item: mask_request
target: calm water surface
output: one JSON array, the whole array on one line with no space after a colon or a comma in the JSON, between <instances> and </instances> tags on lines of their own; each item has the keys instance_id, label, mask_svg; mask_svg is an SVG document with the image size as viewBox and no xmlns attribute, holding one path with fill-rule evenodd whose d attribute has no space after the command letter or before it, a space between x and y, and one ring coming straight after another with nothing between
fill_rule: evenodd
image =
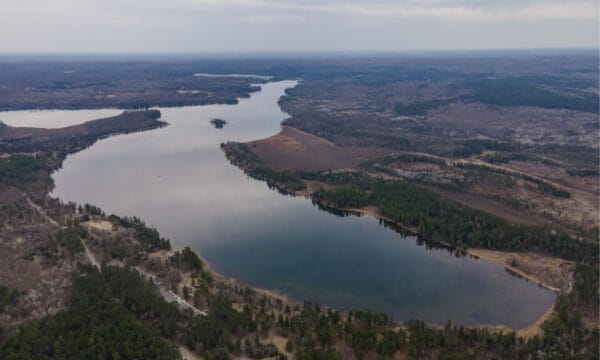
<instances>
[{"instance_id":1,"label":"calm water surface","mask_svg":"<svg viewBox=\"0 0 600 360\"><path fill-rule=\"evenodd\" d=\"M59 128L81 123L86 121L119 115L123 111L118 109L86 109L84 110L24 110L4 112L0 112L0 121L10 126L17 127L30 127Z\"/></svg>"},{"instance_id":2,"label":"calm water surface","mask_svg":"<svg viewBox=\"0 0 600 360\"><path fill-rule=\"evenodd\" d=\"M286 81L265 84L262 91L236 104L161 109L162 117L170 126L157 130L115 137L100 141L89 149L68 157L61 170L53 175L56 183L54 194L64 200L98 205L108 213L139 216L169 238L176 247L190 246L201 253L218 272L247 284L282 291L299 300L309 299L341 309L366 308L387 312L399 320L419 318L439 325L449 320L465 324L504 324L514 327L525 326L543 314L555 299L555 294L535 284L508 274L504 268L488 261L457 257L446 250L431 250L418 245L415 238L403 235L382 226L372 217L339 217L320 210L307 199L284 196L268 188L265 183L250 179L228 162L218 145L226 141L248 141L276 134L285 115L276 103L287 87L295 86L295 82ZM228 123L222 130L216 129L208 122L213 118L225 119Z\"/></svg>"}]
</instances>

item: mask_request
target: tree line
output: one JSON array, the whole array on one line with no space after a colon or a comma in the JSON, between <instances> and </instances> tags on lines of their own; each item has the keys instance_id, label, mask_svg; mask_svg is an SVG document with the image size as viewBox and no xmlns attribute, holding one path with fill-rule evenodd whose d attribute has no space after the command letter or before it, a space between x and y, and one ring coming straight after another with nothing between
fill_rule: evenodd
<instances>
[{"instance_id":1,"label":"tree line","mask_svg":"<svg viewBox=\"0 0 600 360\"><path fill-rule=\"evenodd\" d=\"M598 240L590 238L576 238L565 232L552 230L546 227L515 224L493 215L455 203L432 192L403 181L394 181L376 180L370 190L361 190L348 186L330 190L319 190L314 193L315 199L343 208L359 207L373 205L378 207L382 215L413 229L428 239L447 243L459 247L479 247L502 250L540 250L563 258L590 263L598 263Z\"/></svg>"}]
</instances>

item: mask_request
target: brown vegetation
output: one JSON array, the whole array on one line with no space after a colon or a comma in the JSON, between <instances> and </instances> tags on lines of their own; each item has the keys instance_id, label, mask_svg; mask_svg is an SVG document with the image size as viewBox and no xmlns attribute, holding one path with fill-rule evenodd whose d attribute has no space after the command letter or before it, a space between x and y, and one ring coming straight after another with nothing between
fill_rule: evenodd
<instances>
[{"instance_id":1,"label":"brown vegetation","mask_svg":"<svg viewBox=\"0 0 600 360\"><path fill-rule=\"evenodd\" d=\"M161 115L157 110L126 112L119 116L91 121L79 125L58 129L13 128L0 123L0 148L4 155L0 164L0 284L9 288L18 290L20 294L12 305L0 315L2 325L11 325L53 314L65 306L72 274L79 264L90 262L83 253L83 247L78 236L91 235L78 226L70 225L70 221L76 213L75 204L64 204L47 196L53 184L48 174L59 165L68 153L83 149L99 139L111 135L149 129L167 125L158 119ZM65 233L65 229L73 229L74 233Z\"/></svg>"},{"instance_id":2,"label":"brown vegetation","mask_svg":"<svg viewBox=\"0 0 600 360\"><path fill-rule=\"evenodd\" d=\"M379 148L355 147L339 147L326 140L288 126L283 126L279 134L259 141L252 142L254 152L269 165L282 170L318 170L351 169L356 168L362 163L382 155L384 150Z\"/></svg>"},{"instance_id":3,"label":"brown vegetation","mask_svg":"<svg viewBox=\"0 0 600 360\"><path fill-rule=\"evenodd\" d=\"M70 274L75 268L77 262L86 262L80 254L69 254L65 244L57 241L57 237L59 229L28 202L25 195L15 188L11 186L0 185L0 284L9 288L18 290L20 294L13 305L4 312L0 311L0 324L11 325L53 314L65 306L70 282Z\"/></svg>"},{"instance_id":4,"label":"brown vegetation","mask_svg":"<svg viewBox=\"0 0 600 360\"><path fill-rule=\"evenodd\" d=\"M537 283L556 291L568 291L572 285L572 276L574 269L574 263L559 258L532 252L504 252L482 249L469 249L466 251L473 255L487 259L501 264L510 270Z\"/></svg>"}]
</instances>

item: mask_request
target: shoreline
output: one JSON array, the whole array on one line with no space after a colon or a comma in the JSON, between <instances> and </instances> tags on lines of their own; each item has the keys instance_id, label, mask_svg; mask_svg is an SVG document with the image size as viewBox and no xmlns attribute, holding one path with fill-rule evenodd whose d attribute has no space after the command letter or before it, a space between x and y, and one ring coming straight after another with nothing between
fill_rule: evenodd
<instances>
[{"instance_id":1,"label":"shoreline","mask_svg":"<svg viewBox=\"0 0 600 360\"><path fill-rule=\"evenodd\" d=\"M312 196L317 186L321 187L320 181L300 180L306 187L301 190L288 190L276 183L272 183L269 179L258 177L254 179L263 181L283 192L295 196L303 197L317 204L336 210L363 215L369 215L386 222L413 236L421 237L425 240L446 248L469 255L478 259L484 259L502 266L507 271L516 276L535 283L547 290L554 292L558 297L564 290L568 292L572 285L573 270L568 270L568 281L565 277L564 269L561 269L562 264L572 264L572 262L538 253L532 252L510 252L498 250L491 250L474 248L466 249L460 248L442 241L428 239L422 236L417 229L411 228L392 219L380 214L378 208L372 205L359 208L344 208L333 206L327 203L317 202ZM505 259L497 254L519 255L519 261L523 261L524 265L533 266L537 260L541 260L543 270L558 270L560 275L552 271L547 275L558 277L560 282L565 282L560 287L556 287L536 276L513 266ZM474 328L485 328L493 330L504 331L508 330L517 333L541 332L540 325L552 315L557 302L556 301L539 317L526 326L519 328L514 328L501 324L496 325L484 324L473 325ZM223 151L230 162L240 168L247 175L252 177L252 164L247 161L237 161L229 156L228 151ZM514 263L516 259L509 259ZM561 262L556 265L556 260ZM539 259L531 259L537 257Z\"/></svg>"},{"instance_id":2,"label":"shoreline","mask_svg":"<svg viewBox=\"0 0 600 360\"><path fill-rule=\"evenodd\" d=\"M481 329L487 329L491 331L504 331L515 332L517 336L522 336L528 338L541 334L541 325L555 313L555 302L538 318L528 325L519 328L515 328L502 324L489 324L465 325L465 327L469 327ZM245 284L234 278L228 278L222 274L214 270L206 259L196 251L194 251L203 262L205 266L205 270L209 272L214 278L226 283L243 287L247 287L257 292L280 300L289 305L296 305L301 303L298 300L291 297L287 294L274 289L268 289ZM429 326L442 329L444 325L428 324ZM323 303L324 307L333 309L343 313L347 311L338 310ZM173 247L171 251L181 251L182 249ZM495 262L491 259L486 257L480 257L487 260ZM471 256L477 256L468 252ZM549 287L549 290L556 292ZM502 266L504 264L496 262ZM397 326L403 327L402 324Z\"/></svg>"},{"instance_id":3,"label":"shoreline","mask_svg":"<svg viewBox=\"0 0 600 360\"><path fill-rule=\"evenodd\" d=\"M464 326L481 329L487 329L491 331L503 331L515 332L516 335L530 338L542 333L541 325L555 313L555 301L541 316L528 325L519 328L515 328L502 324L479 324L470 326L466 325ZM268 289L245 284L234 278L228 278L224 275L214 270L206 258L202 256L199 252L193 250L203 262L206 270L216 279L229 284L243 287L247 287L257 292L280 300L289 305L296 305L301 303L298 300L291 297L287 294L274 289ZM503 266L508 270L513 271L511 266L488 256L483 256L475 255L478 249L474 249L474 252L458 249L447 244L440 244L451 247L459 251L463 251L472 256L488 260ZM519 270L518 275L524 274L522 277L535 282L541 286L558 294L561 291L547 284L543 284L532 275L526 274ZM356 212L390 221L392 221L382 216L374 215L370 210L348 209L340 209L340 210ZM173 247L169 252L179 251L183 250L183 248ZM442 325L428 324L433 327L443 327ZM323 304L324 308L330 306ZM343 313L346 311L337 310ZM334 307L330 307L335 310Z\"/></svg>"},{"instance_id":4,"label":"shoreline","mask_svg":"<svg viewBox=\"0 0 600 360\"><path fill-rule=\"evenodd\" d=\"M493 254L509 254L512 252L480 248L470 248L462 249L441 241L426 239L427 240L438 244L447 247L464 252L477 258L481 258L498 264L503 266L508 270L547 289L556 293L560 293L562 289L553 286L541 280L537 276L524 272L524 271L509 264ZM368 215L391 223L406 231L409 235L416 236L423 236L414 229L406 226L378 213L376 208L372 206L368 206L363 208L339 208L326 203L327 206L340 210L357 213L364 215ZM304 195L297 195L299 196L303 196L310 200L314 200L310 196ZM570 263L569 261L560 259L565 263Z\"/></svg>"},{"instance_id":5,"label":"shoreline","mask_svg":"<svg viewBox=\"0 0 600 360\"><path fill-rule=\"evenodd\" d=\"M248 287L261 294L265 294L269 296L290 303L297 304L300 303L288 295L273 289L266 289L245 284L233 278L228 278L213 269L210 263L201 255L199 251L193 251L198 255L205 265L205 269L215 280L237 286ZM536 277L526 273L521 270L511 266L507 263L486 254L476 251L479 249L461 249L440 241L434 241L435 243L481 258L494 262L503 266L507 269L525 278L535 282L548 289L555 292L559 292L559 289L546 284ZM418 230L406 226L380 214L376 207L371 206L369 207L355 209L351 208L349 209L339 208L342 210L370 215L378 219L384 220L415 236L420 236ZM514 329L510 327L502 325L489 325L483 324L473 326L477 328L489 328L493 329L504 328L514 331L524 330L534 325L543 320L552 313L553 305L541 317L528 326L521 329ZM294 195L298 196L302 195L308 199L313 200L311 190L301 193L294 191ZM177 248L173 247L171 251L184 250L181 248ZM168 256L168 253L163 253L162 256Z\"/></svg>"},{"instance_id":6,"label":"shoreline","mask_svg":"<svg viewBox=\"0 0 600 360\"><path fill-rule=\"evenodd\" d=\"M472 256L490 261L502 266L506 269L527 280L536 283L540 286L557 294L557 299L563 290L553 286L541 280L536 276L525 272L511 265L504 261L498 256L493 256L496 254L506 254L509 252L476 248L461 249L447 243L427 239L428 240L453 249L464 252ZM519 336L529 338L542 333L541 324L550 318L555 312L556 300L540 317L528 325L520 328L514 328L501 324L495 325L485 324L475 325L474 328L485 328L489 330L508 331L513 331ZM377 208L371 205L361 208L341 208L333 206L329 204L323 204L336 209L371 216L375 218L389 222L404 230L411 235L416 236L421 236L417 231L380 214ZM298 191L293 195L305 197L309 200L314 201L310 193L305 191ZM561 259L564 264L570 262ZM571 282L566 286L571 289Z\"/></svg>"},{"instance_id":7,"label":"shoreline","mask_svg":"<svg viewBox=\"0 0 600 360\"><path fill-rule=\"evenodd\" d=\"M508 270L547 289L556 293L559 294L562 290L559 288L552 286L541 280L536 276L532 274L529 274L520 269L513 266L507 263L501 259L493 255L493 253L505 253L497 250L492 250L477 248L469 248L464 251L473 256L491 261L498 264L504 266Z\"/></svg>"},{"instance_id":8,"label":"shoreline","mask_svg":"<svg viewBox=\"0 0 600 360\"><path fill-rule=\"evenodd\" d=\"M285 303L292 304L301 304L285 294L274 289L268 289L246 284L234 278L229 278L214 269L209 261L198 251L191 249L200 259L203 263L203 270L209 273L215 280L232 285L245 288L245 286L259 293L281 300ZM159 257L165 259L171 256L174 252L182 251L187 246L181 247L172 246L170 250L160 250L149 254L150 257Z\"/></svg>"}]
</instances>

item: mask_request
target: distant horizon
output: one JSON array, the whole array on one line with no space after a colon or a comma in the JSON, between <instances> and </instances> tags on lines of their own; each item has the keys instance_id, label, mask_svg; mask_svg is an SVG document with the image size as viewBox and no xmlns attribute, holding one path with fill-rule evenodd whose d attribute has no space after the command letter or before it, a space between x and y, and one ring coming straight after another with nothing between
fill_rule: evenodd
<instances>
[{"instance_id":1,"label":"distant horizon","mask_svg":"<svg viewBox=\"0 0 600 360\"><path fill-rule=\"evenodd\" d=\"M317 56L354 55L358 56L371 55L406 55L429 54L439 55L450 54L468 54L485 53L489 54L500 53L520 53L524 54L547 53L569 53L574 52L591 53L600 56L600 46L596 47L557 47L551 48L547 47L515 48L466 48L446 49L442 48L436 49L418 49L384 50L370 49L360 50L281 50L276 51L270 50L260 50L248 51L240 50L212 51L155 51L123 52L107 52L63 51L59 52L43 51L0 51L0 57L91 57L95 56L106 57L141 57L164 56L191 57L205 57L212 58L236 56L243 56L251 58L270 57L296 57Z\"/></svg>"}]
</instances>

